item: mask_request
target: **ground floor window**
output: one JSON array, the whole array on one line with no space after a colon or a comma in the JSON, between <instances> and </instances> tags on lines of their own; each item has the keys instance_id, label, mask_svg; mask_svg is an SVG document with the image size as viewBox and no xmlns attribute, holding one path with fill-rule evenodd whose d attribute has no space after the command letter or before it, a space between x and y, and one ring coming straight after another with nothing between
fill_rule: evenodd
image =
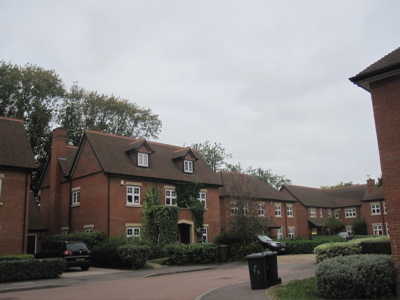
<instances>
[{"instance_id":1,"label":"ground floor window","mask_svg":"<svg viewBox=\"0 0 400 300\"><path fill-rule=\"evenodd\" d=\"M289 228L288 231L289 238L294 238L295 236L295 229L293 228Z\"/></svg>"},{"instance_id":2,"label":"ground floor window","mask_svg":"<svg viewBox=\"0 0 400 300\"><path fill-rule=\"evenodd\" d=\"M389 226L386 222L385 226L386 224L386 234L389 235L390 235L389 230Z\"/></svg>"},{"instance_id":3,"label":"ground floor window","mask_svg":"<svg viewBox=\"0 0 400 300\"><path fill-rule=\"evenodd\" d=\"M126 230L126 235L128 238L131 237L140 237L140 227L127 227Z\"/></svg>"},{"instance_id":4,"label":"ground floor window","mask_svg":"<svg viewBox=\"0 0 400 300\"><path fill-rule=\"evenodd\" d=\"M277 230L277 238L278 240L283 239L283 233L282 228L278 229Z\"/></svg>"},{"instance_id":5,"label":"ground floor window","mask_svg":"<svg viewBox=\"0 0 400 300\"><path fill-rule=\"evenodd\" d=\"M208 228L204 227L205 228L201 228L202 238L202 243L208 243Z\"/></svg>"},{"instance_id":6,"label":"ground floor window","mask_svg":"<svg viewBox=\"0 0 400 300\"><path fill-rule=\"evenodd\" d=\"M374 235L383 235L382 229L382 225L380 224L375 224L374 226L373 224L373 229Z\"/></svg>"}]
</instances>

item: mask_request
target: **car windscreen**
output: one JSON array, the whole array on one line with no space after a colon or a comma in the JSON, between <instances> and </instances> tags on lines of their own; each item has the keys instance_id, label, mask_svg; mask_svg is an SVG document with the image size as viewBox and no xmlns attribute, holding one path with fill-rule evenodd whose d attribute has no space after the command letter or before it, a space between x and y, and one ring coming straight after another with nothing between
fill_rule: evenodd
<instances>
[{"instance_id":1,"label":"car windscreen","mask_svg":"<svg viewBox=\"0 0 400 300\"><path fill-rule=\"evenodd\" d=\"M44 251L45 250L51 251L62 250L62 248L63 244L61 242L58 242L54 243L46 243L43 247Z\"/></svg>"},{"instance_id":2,"label":"car windscreen","mask_svg":"<svg viewBox=\"0 0 400 300\"><path fill-rule=\"evenodd\" d=\"M267 236L258 236L259 240L263 242L273 241L272 240L272 239Z\"/></svg>"},{"instance_id":3,"label":"car windscreen","mask_svg":"<svg viewBox=\"0 0 400 300\"><path fill-rule=\"evenodd\" d=\"M83 243L69 243L65 246L67 246L67 250L71 251L75 251L88 250L87 246Z\"/></svg>"}]
</instances>

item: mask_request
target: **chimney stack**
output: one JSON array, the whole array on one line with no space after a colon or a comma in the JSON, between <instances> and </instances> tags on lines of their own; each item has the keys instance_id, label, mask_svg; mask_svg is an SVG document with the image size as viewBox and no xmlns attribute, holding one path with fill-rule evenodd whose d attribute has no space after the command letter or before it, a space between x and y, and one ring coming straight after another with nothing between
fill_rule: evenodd
<instances>
[{"instance_id":1,"label":"chimney stack","mask_svg":"<svg viewBox=\"0 0 400 300\"><path fill-rule=\"evenodd\" d=\"M376 190L375 180L370 178L368 179L367 180L367 193L369 194Z\"/></svg>"}]
</instances>

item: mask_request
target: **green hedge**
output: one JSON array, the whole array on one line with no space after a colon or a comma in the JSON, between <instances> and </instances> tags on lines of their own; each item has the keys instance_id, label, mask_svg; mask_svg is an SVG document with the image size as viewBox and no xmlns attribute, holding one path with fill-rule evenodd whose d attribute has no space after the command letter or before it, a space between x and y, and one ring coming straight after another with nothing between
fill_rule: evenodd
<instances>
[{"instance_id":1,"label":"green hedge","mask_svg":"<svg viewBox=\"0 0 400 300\"><path fill-rule=\"evenodd\" d=\"M230 253L230 260L233 261L243 261L245 260L247 255L254 253L259 253L264 251L264 247L259 243L257 242L254 242L250 243L240 243L234 244L231 246Z\"/></svg>"},{"instance_id":2,"label":"green hedge","mask_svg":"<svg viewBox=\"0 0 400 300\"><path fill-rule=\"evenodd\" d=\"M329 243L320 245L313 250L316 255L316 259L317 263L318 263L328 258L333 258L339 256L343 256L357 254L390 254L390 242L389 237L385 236L379 237L373 237L354 239L344 243Z\"/></svg>"},{"instance_id":3,"label":"green hedge","mask_svg":"<svg viewBox=\"0 0 400 300\"><path fill-rule=\"evenodd\" d=\"M105 232L101 231L94 231L96 232L89 233L79 232L66 234L62 234L52 235L47 239L45 243L48 242L69 241L83 241L91 251L94 248L98 245L108 240L108 238Z\"/></svg>"},{"instance_id":4,"label":"green hedge","mask_svg":"<svg viewBox=\"0 0 400 300\"><path fill-rule=\"evenodd\" d=\"M212 244L188 244L190 245L182 244L173 244L165 246L164 251L166 257L169 257L165 264L174 265L182 265L194 263L202 263L200 264L209 263L213 263L218 262L219 257L218 255L217 246Z\"/></svg>"},{"instance_id":5,"label":"green hedge","mask_svg":"<svg viewBox=\"0 0 400 300\"><path fill-rule=\"evenodd\" d=\"M396 270L390 256L384 255L376 255L364 254L362 255L355 255L343 256L324 260L318 265L315 273L318 293L322 296L328 299L374 299L389 298L393 296L395 292Z\"/></svg>"},{"instance_id":6,"label":"green hedge","mask_svg":"<svg viewBox=\"0 0 400 300\"><path fill-rule=\"evenodd\" d=\"M21 260L23 260L34 259L34 255L28 254L24 255L12 255L0 256L0 262L3 261Z\"/></svg>"},{"instance_id":7,"label":"green hedge","mask_svg":"<svg viewBox=\"0 0 400 300\"><path fill-rule=\"evenodd\" d=\"M52 259L33 259L5 261L0 261L0 282L18 281L49 278L54 278L59 276L63 273L66 268L66 263L64 259L60 258L54 258Z\"/></svg>"},{"instance_id":8,"label":"green hedge","mask_svg":"<svg viewBox=\"0 0 400 300\"><path fill-rule=\"evenodd\" d=\"M125 244L127 245L119 246L117 249L117 253L125 267L128 267L132 269L141 269L145 266L146 262L149 258L149 254L151 249L149 246L144 245L130 244Z\"/></svg>"}]
</instances>

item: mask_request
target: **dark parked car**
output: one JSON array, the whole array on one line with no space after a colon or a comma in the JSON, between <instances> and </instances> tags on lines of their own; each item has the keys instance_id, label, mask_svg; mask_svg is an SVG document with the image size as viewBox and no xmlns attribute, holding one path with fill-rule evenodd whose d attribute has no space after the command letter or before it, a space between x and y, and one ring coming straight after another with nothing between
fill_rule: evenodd
<instances>
[{"instance_id":1,"label":"dark parked car","mask_svg":"<svg viewBox=\"0 0 400 300\"><path fill-rule=\"evenodd\" d=\"M266 251L275 251L279 253L281 253L285 251L286 249L286 244L282 242L278 242L273 240L269 237L265 235L259 235L258 238L259 242L264 246Z\"/></svg>"},{"instance_id":2,"label":"dark parked car","mask_svg":"<svg viewBox=\"0 0 400 300\"><path fill-rule=\"evenodd\" d=\"M67 264L67 268L70 267L79 267L83 270L88 270L90 266L91 262L91 251L87 247L85 243L80 241L65 241L61 242L56 242L46 243L43 248L39 253L35 254L35 258L39 259L44 258L64 258Z\"/></svg>"}]
</instances>

